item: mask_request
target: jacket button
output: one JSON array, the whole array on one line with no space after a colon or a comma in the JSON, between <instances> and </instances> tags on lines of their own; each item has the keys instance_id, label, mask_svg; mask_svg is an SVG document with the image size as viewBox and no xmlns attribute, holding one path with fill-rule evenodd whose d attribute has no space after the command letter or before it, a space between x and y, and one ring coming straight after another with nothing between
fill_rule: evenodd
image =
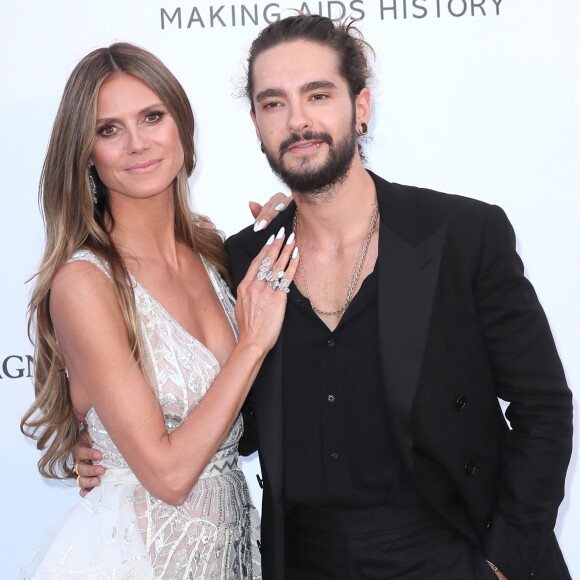
<instances>
[{"instance_id":1,"label":"jacket button","mask_svg":"<svg viewBox=\"0 0 580 580\"><path fill-rule=\"evenodd\" d=\"M466 475L470 476L474 475L475 471L476 471L476 467L472 461L468 460L465 464L464 467L464 471Z\"/></svg>"},{"instance_id":2,"label":"jacket button","mask_svg":"<svg viewBox=\"0 0 580 580\"><path fill-rule=\"evenodd\" d=\"M256 474L257 481L258 483L260 488L263 489L263 481L259 474Z\"/></svg>"},{"instance_id":3,"label":"jacket button","mask_svg":"<svg viewBox=\"0 0 580 580\"><path fill-rule=\"evenodd\" d=\"M487 520L489 521L487 522L485 527L487 530L491 529L492 525L492 524L491 520Z\"/></svg>"},{"instance_id":4,"label":"jacket button","mask_svg":"<svg viewBox=\"0 0 580 580\"><path fill-rule=\"evenodd\" d=\"M458 410L463 410L466 405L466 397L463 395L461 395L457 397L455 401L455 405Z\"/></svg>"}]
</instances>

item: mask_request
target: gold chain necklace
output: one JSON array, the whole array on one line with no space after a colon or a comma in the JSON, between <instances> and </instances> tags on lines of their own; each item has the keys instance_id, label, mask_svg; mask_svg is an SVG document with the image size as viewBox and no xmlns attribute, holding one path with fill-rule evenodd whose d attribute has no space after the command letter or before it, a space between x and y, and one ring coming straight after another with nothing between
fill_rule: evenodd
<instances>
[{"instance_id":1,"label":"gold chain necklace","mask_svg":"<svg viewBox=\"0 0 580 580\"><path fill-rule=\"evenodd\" d=\"M378 203L375 201L366 234L361 244L358 254L358 259L356 263L350 280L347 289L346 298L344 304L336 310L330 311L321 310L314 306L310 298L310 294L303 261L301 255L299 258L299 268L304 286L306 297L310 302L313 311L322 316L333 316L341 313L345 311L354 297L355 290L362 271L379 214L379 210ZM296 241L298 248L300 245L300 231L298 215L298 208L296 210L293 220L293 229L296 237Z\"/></svg>"}]
</instances>

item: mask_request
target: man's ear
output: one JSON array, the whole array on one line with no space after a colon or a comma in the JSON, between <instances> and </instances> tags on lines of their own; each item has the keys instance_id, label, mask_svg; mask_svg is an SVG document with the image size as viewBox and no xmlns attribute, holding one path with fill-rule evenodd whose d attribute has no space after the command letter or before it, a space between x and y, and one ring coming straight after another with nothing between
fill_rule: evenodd
<instances>
[{"instance_id":1,"label":"man's ear","mask_svg":"<svg viewBox=\"0 0 580 580\"><path fill-rule=\"evenodd\" d=\"M368 124L370 119L371 113L371 93L369 89L365 86L355 98L356 127L359 123L363 122Z\"/></svg>"},{"instance_id":2,"label":"man's ear","mask_svg":"<svg viewBox=\"0 0 580 580\"><path fill-rule=\"evenodd\" d=\"M258 139L258 140L261 144L262 141L257 124L255 112L251 110L250 113L251 118L255 128L256 135Z\"/></svg>"}]
</instances>

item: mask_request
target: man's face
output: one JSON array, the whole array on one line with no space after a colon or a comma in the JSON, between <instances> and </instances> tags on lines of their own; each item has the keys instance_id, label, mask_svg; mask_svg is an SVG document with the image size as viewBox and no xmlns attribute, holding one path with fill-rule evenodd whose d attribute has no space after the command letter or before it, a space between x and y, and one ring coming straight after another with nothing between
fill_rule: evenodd
<instances>
[{"instance_id":1,"label":"man's face","mask_svg":"<svg viewBox=\"0 0 580 580\"><path fill-rule=\"evenodd\" d=\"M262 141L270 166L292 190L302 193L312 193L323 192L333 185L345 179L357 147L357 139L355 131L359 96L353 103L346 80L340 75L338 55L331 48L307 41L300 40L281 44L265 51L256 58L254 65L254 89L253 100L256 111L252 114L258 137Z\"/></svg>"}]
</instances>

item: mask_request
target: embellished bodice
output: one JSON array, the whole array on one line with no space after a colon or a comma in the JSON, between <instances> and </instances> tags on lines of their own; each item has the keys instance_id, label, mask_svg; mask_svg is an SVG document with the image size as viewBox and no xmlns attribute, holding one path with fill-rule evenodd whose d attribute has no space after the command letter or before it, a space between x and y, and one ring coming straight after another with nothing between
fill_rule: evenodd
<instances>
[{"instance_id":1,"label":"embellished bodice","mask_svg":"<svg viewBox=\"0 0 580 580\"><path fill-rule=\"evenodd\" d=\"M132 276L133 287L144 351L143 355L146 374L152 387L155 391L163 412L166 427L169 433L180 425L187 415L199 402L213 382L221 368L214 355L199 341L185 330L149 292ZM92 407L86 416L89 433L95 447L103 453L103 466L109 469L113 468L128 469L126 462L107 433L95 411ZM237 454L237 445L243 431L243 420L239 416L233 427L201 477L209 474L216 469L223 469L223 464L231 462ZM214 289L224 309L236 338L238 334L234 314L234 300L228 287L212 265L201 257ZM75 253L71 260L85 260L95 265L109 277L107 266L89 250L82 250Z\"/></svg>"}]
</instances>

